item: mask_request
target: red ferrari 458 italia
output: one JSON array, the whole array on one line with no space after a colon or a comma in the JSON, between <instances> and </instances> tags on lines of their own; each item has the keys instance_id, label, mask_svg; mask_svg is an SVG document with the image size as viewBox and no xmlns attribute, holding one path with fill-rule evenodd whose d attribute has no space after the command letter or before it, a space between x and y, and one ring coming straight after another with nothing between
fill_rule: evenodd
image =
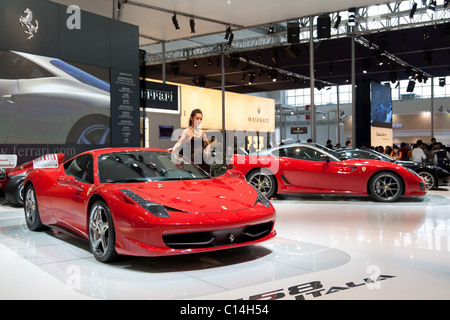
<instances>
[{"instance_id":1,"label":"red ferrari 458 italia","mask_svg":"<svg viewBox=\"0 0 450 320\"><path fill-rule=\"evenodd\" d=\"M214 178L186 159L181 165L172 160L171 152L155 149L115 149L111 148L85 152L61 164L55 168L35 169L28 173L24 186L24 209L27 226L32 230L38 230L48 226L67 231L87 239L96 259L103 262L111 261L118 255L159 256L209 251L254 244L274 237L275 210L269 201L258 191L241 178L232 177L226 174L219 178Z\"/></svg>"},{"instance_id":2,"label":"red ferrari 458 italia","mask_svg":"<svg viewBox=\"0 0 450 320\"><path fill-rule=\"evenodd\" d=\"M413 171L397 164L378 160L352 159L343 159L332 150L317 144L301 143L281 146L261 151L257 154L245 155L235 155L232 164L228 166L246 176L247 181L268 198L272 197L279 193L339 194L350 195L371 195L377 200L386 202L395 201L402 196L422 196L426 194L425 184L422 178Z\"/></svg>"}]
</instances>

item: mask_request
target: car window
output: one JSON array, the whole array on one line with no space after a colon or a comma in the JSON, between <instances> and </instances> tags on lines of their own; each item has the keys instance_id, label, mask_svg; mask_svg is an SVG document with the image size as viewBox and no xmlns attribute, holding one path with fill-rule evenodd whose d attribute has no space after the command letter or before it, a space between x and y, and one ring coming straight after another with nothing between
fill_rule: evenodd
<instances>
[{"instance_id":1,"label":"car window","mask_svg":"<svg viewBox=\"0 0 450 320\"><path fill-rule=\"evenodd\" d=\"M54 75L42 67L31 61L13 52L4 50L0 50L0 79L27 79L49 77L53 77Z\"/></svg>"},{"instance_id":2,"label":"car window","mask_svg":"<svg viewBox=\"0 0 450 320\"><path fill-rule=\"evenodd\" d=\"M82 155L75 158L71 161L65 164L65 174L75 177L78 181L90 184L93 184L93 157L87 153L86 155Z\"/></svg>"},{"instance_id":3,"label":"car window","mask_svg":"<svg viewBox=\"0 0 450 320\"><path fill-rule=\"evenodd\" d=\"M358 155L358 158L361 159L368 159L379 160L379 156L378 156L375 154L369 153L371 152L360 151Z\"/></svg>"},{"instance_id":4,"label":"car window","mask_svg":"<svg viewBox=\"0 0 450 320\"><path fill-rule=\"evenodd\" d=\"M314 161L322 161L321 158L322 152L319 151L312 148L307 147L303 146L295 146L291 147L288 147L284 148L284 152L286 157L303 160Z\"/></svg>"}]
</instances>

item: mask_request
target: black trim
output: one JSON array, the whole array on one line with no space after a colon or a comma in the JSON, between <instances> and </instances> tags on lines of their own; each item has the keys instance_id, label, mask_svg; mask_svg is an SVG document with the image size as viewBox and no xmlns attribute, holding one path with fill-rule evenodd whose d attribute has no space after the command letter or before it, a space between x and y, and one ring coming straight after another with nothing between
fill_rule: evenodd
<instances>
[{"instance_id":1,"label":"black trim","mask_svg":"<svg viewBox=\"0 0 450 320\"><path fill-rule=\"evenodd\" d=\"M172 234L164 235L163 239L165 243L169 248L176 249L207 248L244 243L257 240L269 235L273 227L273 221L245 227L231 229L201 232L188 233Z\"/></svg>"}]
</instances>

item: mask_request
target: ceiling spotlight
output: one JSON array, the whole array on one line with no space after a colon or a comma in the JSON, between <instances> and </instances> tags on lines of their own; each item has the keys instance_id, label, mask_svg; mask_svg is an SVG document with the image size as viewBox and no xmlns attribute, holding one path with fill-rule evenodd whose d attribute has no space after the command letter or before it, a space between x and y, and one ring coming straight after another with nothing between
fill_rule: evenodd
<instances>
[{"instance_id":1,"label":"ceiling spotlight","mask_svg":"<svg viewBox=\"0 0 450 320\"><path fill-rule=\"evenodd\" d=\"M348 9L348 26L352 27L356 25L356 8L352 8Z\"/></svg>"},{"instance_id":2,"label":"ceiling spotlight","mask_svg":"<svg viewBox=\"0 0 450 320\"><path fill-rule=\"evenodd\" d=\"M380 66L384 64L384 60L385 60L383 55L380 51L376 51L374 55L378 65Z\"/></svg>"},{"instance_id":3,"label":"ceiling spotlight","mask_svg":"<svg viewBox=\"0 0 450 320\"><path fill-rule=\"evenodd\" d=\"M253 72L249 74L249 79L248 83L250 84L254 84L253 83L255 79L255 73Z\"/></svg>"},{"instance_id":4,"label":"ceiling spotlight","mask_svg":"<svg viewBox=\"0 0 450 320\"><path fill-rule=\"evenodd\" d=\"M449 0L444 0L444 4L443 7L446 8L448 7Z\"/></svg>"},{"instance_id":5,"label":"ceiling spotlight","mask_svg":"<svg viewBox=\"0 0 450 320\"><path fill-rule=\"evenodd\" d=\"M436 7L437 5L436 0L430 0L429 7L428 5L428 10L435 12L436 11Z\"/></svg>"},{"instance_id":6,"label":"ceiling spotlight","mask_svg":"<svg viewBox=\"0 0 450 320\"><path fill-rule=\"evenodd\" d=\"M228 40L229 40L229 38L232 32L231 27L228 25L226 29L225 38L223 39Z\"/></svg>"},{"instance_id":7,"label":"ceiling spotlight","mask_svg":"<svg viewBox=\"0 0 450 320\"><path fill-rule=\"evenodd\" d=\"M405 91L409 92L413 92L415 87L415 80L411 79L410 78L407 88L407 90Z\"/></svg>"},{"instance_id":8,"label":"ceiling spotlight","mask_svg":"<svg viewBox=\"0 0 450 320\"><path fill-rule=\"evenodd\" d=\"M441 77L440 79L439 77L439 85L440 87L444 87L446 85L446 81L445 77Z\"/></svg>"},{"instance_id":9,"label":"ceiling spotlight","mask_svg":"<svg viewBox=\"0 0 450 320\"><path fill-rule=\"evenodd\" d=\"M243 83L244 82L247 75L246 71L245 73L244 71L243 74L241 81Z\"/></svg>"},{"instance_id":10,"label":"ceiling spotlight","mask_svg":"<svg viewBox=\"0 0 450 320\"><path fill-rule=\"evenodd\" d=\"M206 85L206 78L204 77L197 77L193 79L193 83L200 87L202 90Z\"/></svg>"},{"instance_id":11,"label":"ceiling spotlight","mask_svg":"<svg viewBox=\"0 0 450 320\"><path fill-rule=\"evenodd\" d=\"M366 58L362 60L362 71L365 75L368 71L369 66L370 68L370 60Z\"/></svg>"},{"instance_id":12,"label":"ceiling spotlight","mask_svg":"<svg viewBox=\"0 0 450 320\"><path fill-rule=\"evenodd\" d=\"M172 21L174 26L176 30L179 30L180 29L176 15L176 13L174 13L174 15L172 17Z\"/></svg>"},{"instance_id":13,"label":"ceiling spotlight","mask_svg":"<svg viewBox=\"0 0 450 320\"><path fill-rule=\"evenodd\" d=\"M338 29L339 25L341 21L341 16L338 14L337 13L336 21L334 25L334 29Z\"/></svg>"},{"instance_id":14,"label":"ceiling spotlight","mask_svg":"<svg viewBox=\"0 0 450 320\"><path fill-rule=\"evenodd\" d=\"M398 80L398 73L394 71L392 71L393 72L390 72L389 76L391 84L392 83L396 83Z\"/></svg>"},{"instance_id":15,"label":"ceiling spotlight","mask_svg":"<svg viewBox=\"0 0 450 320\"><path fill-rule=\"evenodd\" d=\"M272 23L269 27L268 33L269 35L273 35L275 30L274 26Z\"/></svg>"},{"instance_id":16,"label":"ceiling spotlight","mask_svg":"<svg viewBox=\"0 0 450 320\"><path fill-rule=\"evenodd\" d=\"M195 21L193 17L191 17L190 20L190 25L191 33L195 33Z\"/></svg>"},{"instance_id":17,"label":"ceiling spotlight","mask_svg":"<svg viewBox=\"0 0 450 320\"><path fill-rule=\"evenodd\" d=\"M234 39L234 35L232 32L229 36L228 43L228 45L230 48Z\"/></svg>"},{"instance_id":18,"label":"ceiling spotlight","mask_svg":"<svg viewBox=\"0 0 450 320\"><path fill-rule=\"evenodd\" d=\"M231 54L230 57L230 61L229 66L233 68L237 68L238 64L239 66L240 60L240 56L237 54Z\"/></svg>"},{"instance_id":19,"label":"ceiling spotlight","mask_svg":"<svg viewBox=\"0 0 450 320\"><path fill-rule=\"evenodd\" d=\"M172 65L171 63L170 69L173 75L176 76L178 75L180 68L180 64L178 63L173 63Z\"/></svg>"},{"instance_id":20,"label":"ceiling spotlight","mask_svg":"<svg viewBox=\"0 0 450 320\"><path fill-rule=\"evenodd\" d=\"M409 15L410 19L413 19L413 17L417 9L417 3L415 2L414 1Z\"/></svg>"},{"instance_id":21,"label":"ceiling spotlight","mask_svg":"<svg viewBox=\"0 0 450 320\"><path fill-rule=\"evenodd\" d=\"M198 68L198 63L195 59L193 62L193 66L195 70L196 69Z\"/></svg>"},{"instance_id":22,"label":"ceiling spotlight","mask_svg":"<svg viewBox=\"0 0 450 320\"><path fill-rule=\"evenodd\" d=\"M276 70L269 70L268 73L269 78L271 78L273 82L276 82L278 77L278 71Z\"/></svg>"}]
</instances>

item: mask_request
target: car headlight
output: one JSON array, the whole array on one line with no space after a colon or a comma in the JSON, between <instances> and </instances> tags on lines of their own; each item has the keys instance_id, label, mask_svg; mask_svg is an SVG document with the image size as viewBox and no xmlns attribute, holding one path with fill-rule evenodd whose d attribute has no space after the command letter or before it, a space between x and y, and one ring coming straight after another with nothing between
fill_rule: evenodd
<instances>
[{"instance_id":1,"label":"car headlight","mask_svg":"<svg viewBox=\"0 0 450 320\"><path fill-rule=\"evenodd\" d=\"M126 189L121 189L120 191L129 198L135 202L146 210L150 213L158 217L166 218L170 217L169 213L168 212L164 206L160 204L152 202L143 198L130 190Z\"/></svg>"},{"instance_id":2,"label":"car headlight","mask_svg":"<svg viewBox=\"0 0 450 320\"><path fill-rule=\"evenodd\" d=\"M257 191L257 198L254 205L255 206L260 202L262 204L266 207L269 208L271 206L270 202L261 192Z\"/></svg>"},{"instance_id":3,"label":"car headlight","mask_svg":"<svg viewBox=\"0 0 450 320\"><path fill-rule=\"evenodd\" d=\"M416 176L421 178L419 174L415 171L407 167L404 167L405 169Z\"/></svg>"}]
</instances>

